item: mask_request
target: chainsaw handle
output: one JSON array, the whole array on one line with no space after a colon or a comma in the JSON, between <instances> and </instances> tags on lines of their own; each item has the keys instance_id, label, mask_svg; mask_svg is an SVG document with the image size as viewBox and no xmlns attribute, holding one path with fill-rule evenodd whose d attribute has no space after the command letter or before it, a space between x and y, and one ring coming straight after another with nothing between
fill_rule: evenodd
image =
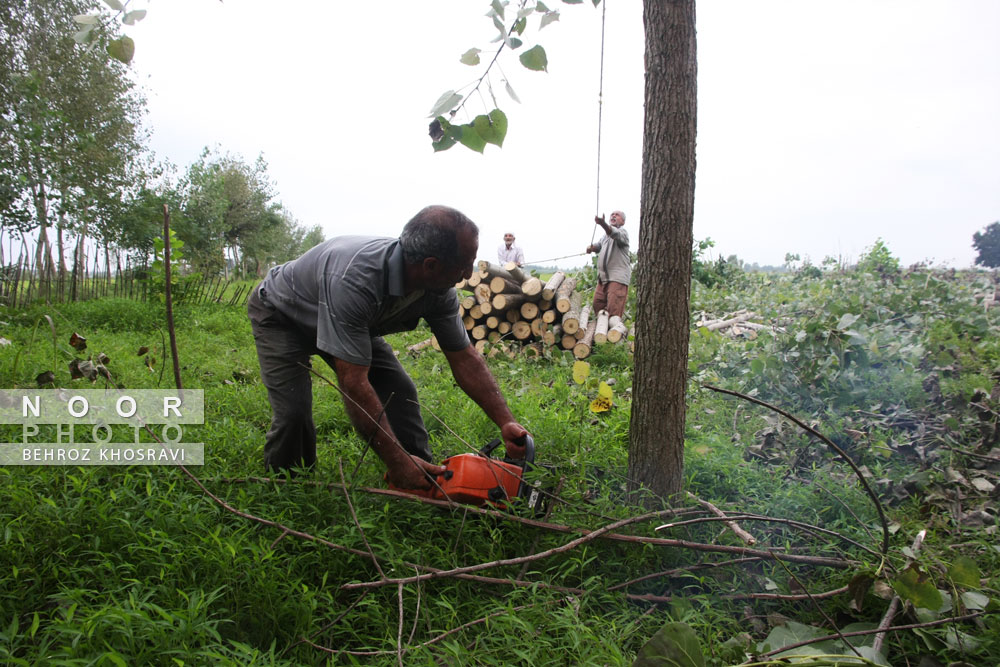
<instances>
[{"instance_id":1,"label":"chainsaw handle","mask_svg":"<svg viewBox=\"0 0 1000 667\"><path fill-rule=\"evenodd\" d=\"M530 434L526 433L522 436L514 441L518 444L525 446L525 455L523 460L526 465L534 462L535 454L535 448L533 439ZM489 457L495 449L503 443L502 438L496 438L488 443L480 450L480 454Z\"/></svg>"},{"instance_id":2,"label":"chainsaw handle","mask_svg":"<svg viewBox=\"0 0 1000 667\"><path fill-rule=\"evenodd\" d=\"M524 455L525 469L527 465L533 463L535 458L535 447L533 439L530 434L525 433L525 435L514 441L521 445L522 443L525 448L525 457Z\"/></svg>"},{"instance_id":3,"label":"chainsaw handle","mask_svg":"<svg viewBox=\"0 0 1000 667\"><path fill-rule=\"evenodd\" d=\"M482 447L479 453L487 457L489 457L492 453L503 441L501 438L496 438Z\"/></svg>"}]
</instances>

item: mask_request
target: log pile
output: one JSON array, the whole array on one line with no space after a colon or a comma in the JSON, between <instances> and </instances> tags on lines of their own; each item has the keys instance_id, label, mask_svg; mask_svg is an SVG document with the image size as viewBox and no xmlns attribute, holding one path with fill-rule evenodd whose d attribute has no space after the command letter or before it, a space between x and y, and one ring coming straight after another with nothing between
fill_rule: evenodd
<instances>
[{"instance_id":1,"label":"log pile","mask_svg":"<svg viewBox=\"0 0 1000 667\"><path fill-rule=\"evenodd\" d=\"M629 330L618 317L610 318L605 310L593 315L589 304L593 295L585 295L576 289L577 279L560 271L555 273L545 283L510 262L503 267L482 260L471 277L457 284L461 317L472 341L479 351L492 357L500 353L512 358L518 354L542 356L546 348L570 349L579 360L589 356L594 345L626 342ZM413 355L430 345L438 349L436 342L429 339L408 349Z\"/></svg>"}]
</instances>

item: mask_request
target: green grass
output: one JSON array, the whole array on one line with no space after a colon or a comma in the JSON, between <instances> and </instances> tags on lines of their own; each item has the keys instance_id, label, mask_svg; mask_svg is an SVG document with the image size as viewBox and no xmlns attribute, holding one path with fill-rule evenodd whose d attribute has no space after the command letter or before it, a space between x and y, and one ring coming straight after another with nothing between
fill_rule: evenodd
<instances>
[{"instance_id":1,"label":"green grass","mask_svg":"<svg viewBox=\"0 0 1000 667\"><path fill-rule=\"evenodd\" d=\"M948 572L960 554L973 560L985 582L981 592L994 599L1000 557L989 529L952 513L959 490L966 508L991 509L984 497L951 481L946 468L979 476L969 460L941 444L971 450L983 436L984 422L969 402L970 390L991 382L997 330L991 313L984 321L973 297L977 277L917 276L882 285L865 276L836 276L814 281L751 278L739 287L694 290L694 309L719 313L749 306L768 319L788 318L788 335L742 340L693 333L684 488L728 511L782 517L820 526L874 547L880 531L874 508L849 473L823 446L761 408L698 387L703 380L755 393L815 423L869 470L894 524L890 565L901 571L916 532L930 531L918 562L939 588L949 587ZM396 585L360 592L344 585L379 580L371 559L297 538L223 510L179 470L163 467L0 467L0 662L7 664L395 664L400 600ZM599 540L529 564L523 576L534 588L446 578L403 587L405 664L626 664L666 621L683 621L695 629L709 665L738 664L769 633L744 619L746 606L758 617L773 613L819 627L827 622L810 602L730 599L732 593L795 593L793 574L812 592L835 589L878 566L878 558L837 538L775 523L743 521L765 548L858 560L850 570L753 562L681 572L630 584L628 594L672 598L660 605L609 589L642 575L729 560L731 555ZM205 390L206 423L185 430L185 440L206 443L206 465L191 469L218 498L239 510L363 553L370 545L387 577L411 577L414 563L445 569L523 556L564 545L571 537L469 512L444 510L363 492L359 487L382 487L383 466L362 448L334 388L314 382L320 464L306 479L284 484L248 481L262 473L262 445L270 414L245 313L240 307L179 305L175 312L184 386ZM632 362L624 346L604 346L591 357L591 381L580 386L572 380L573 355L555 350L538 359L489 360L514 413L535 435L539 459L563 485L550 521L589 530L642 512L625 496ZM66 364L74 357L106 353L114 382L128 388L171 387L172 377L159 305L108 299L0 313L9 346L0 347L0 386L31 388L38 373L53 369L60 387L92 387L87 380L70 380ZM495 436L495 426L456 387L441 353L405 354L405 347L430 335L421 329L390 339L418 386L436 458L480 446ZM959 628L981 640L976 649L950 647L946 628L896 634L888 640L889 660L921 655L993 665L1000 655L996 615ZM665 518L629 528L634 534L735 546L742 544L717 522L654 530ZM868 590L858 611L842 596L820 603L837 624L878 621L889 603ZM941 399L927 398L920 385L945 355L956 369L941 377ZM598 381L614 379L614 408L598 415L589 410ZM321 646L382 654L332 657L299 641L305 636ZM865 341L837 333L844 312L862 315L853 328ZM492 568L478 574L510 580L523 575L518 565ZM927 473L917 494L898 495L914 472ZM348 478L358 529L339 483L341 466ZM67 344L72 331L87 338L87 351L79 354ZM487 619L422 648L420 644L476 619ZM19 426L0 426L5 441L21 436ZM137 351L143 346L155 357L151 371ZM918 616L904 610L895 622L913 622ZM334 374L317 358L315 368L332 379Z\"/></svg>"}]
</instances>

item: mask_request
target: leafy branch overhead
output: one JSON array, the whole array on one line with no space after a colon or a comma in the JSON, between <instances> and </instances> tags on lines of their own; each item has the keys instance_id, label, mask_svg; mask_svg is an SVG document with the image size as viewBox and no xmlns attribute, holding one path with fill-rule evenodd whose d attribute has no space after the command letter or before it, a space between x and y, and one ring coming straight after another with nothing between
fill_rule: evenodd
<instances>
[{"instance_id":1,"label":"leafy branch overhead","mask_svg":"<svg viewBox=\"0 0 1000 667\"><path fill-rule=\"evenodd\" d=\"M122 2L118 0L104 0L105 4L116 13L107 17L100 11L74 16L74 21L80 25L80 29L73 35L73 40L82 45L87 45L89 49L95 49L100 42L98 28L107 27L120 17L121 24L131 26L146 17L147 11L143 9L139 10L128 10L129 0ZM135 44L130 37L123 35L107 41L104 48L111 57L125 64L129 64L134 56Z\"/></svg>"},{"instance_id":2,"label":"leafy branch overhead","mask_svg":"<svg viewBox=\"0 0 1000 667\"><path fill-rule=\"evenodd\" d=\"M534 15L539 16L538 31L559 19L559 10L551 9L540 0L520 0L516 13L508 13L509 0L492 0L486 17L491 20L498 33L491 43L500 43L485 70L466 95L454 90L447 90L441 95L430 110L429 117L433 119L428 129L435 152L446 150L459 143L481 154L489 142L501 148L507 131L507 117L500 109L488 75L505 47L513 52L524 45L523 37L528 26L528 20ZM494 109L486 114L477 115L470 123L456 124L452 122L472 96L479 91L484 80ZM547 54L540 43L519 53L519 62L529 70L546 72L548 64ZM482 49L470 48L460 56L459 61L468 66L480 66ZM521 102L504 74L501 79L509 97L516 102ZM566 4L582 4L583 0L561 0ZM600 4L600 0L592 0L595 7Z\"/></svg>"}]
</instances>

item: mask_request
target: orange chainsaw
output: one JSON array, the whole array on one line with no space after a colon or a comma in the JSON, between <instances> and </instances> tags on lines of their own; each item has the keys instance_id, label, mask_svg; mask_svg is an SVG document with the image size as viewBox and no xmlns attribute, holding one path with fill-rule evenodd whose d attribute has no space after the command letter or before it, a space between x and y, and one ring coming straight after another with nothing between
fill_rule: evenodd
<instances>
[{"instance_id":1,"label":"orange chainsaw","mask_svg":"<svg viewBox=\"0 0 1000 667\"><path fill-rule=\"evenodd\" d=\"M439 464L446 467L446 471L437 477L435 486L427 490L401 489L389 482L389 488L430 498L480 506L488 504L501 508L524 507L537 516L544 514L546 502L542 492L524 479L524 473L533 468L535 453L534 441L529 434L524 435L525 459L496 459L491 457L492 452L503 443L499 437L486 445L477 453L460 454L446 458Z\"/></svg>"}]
</instances>

